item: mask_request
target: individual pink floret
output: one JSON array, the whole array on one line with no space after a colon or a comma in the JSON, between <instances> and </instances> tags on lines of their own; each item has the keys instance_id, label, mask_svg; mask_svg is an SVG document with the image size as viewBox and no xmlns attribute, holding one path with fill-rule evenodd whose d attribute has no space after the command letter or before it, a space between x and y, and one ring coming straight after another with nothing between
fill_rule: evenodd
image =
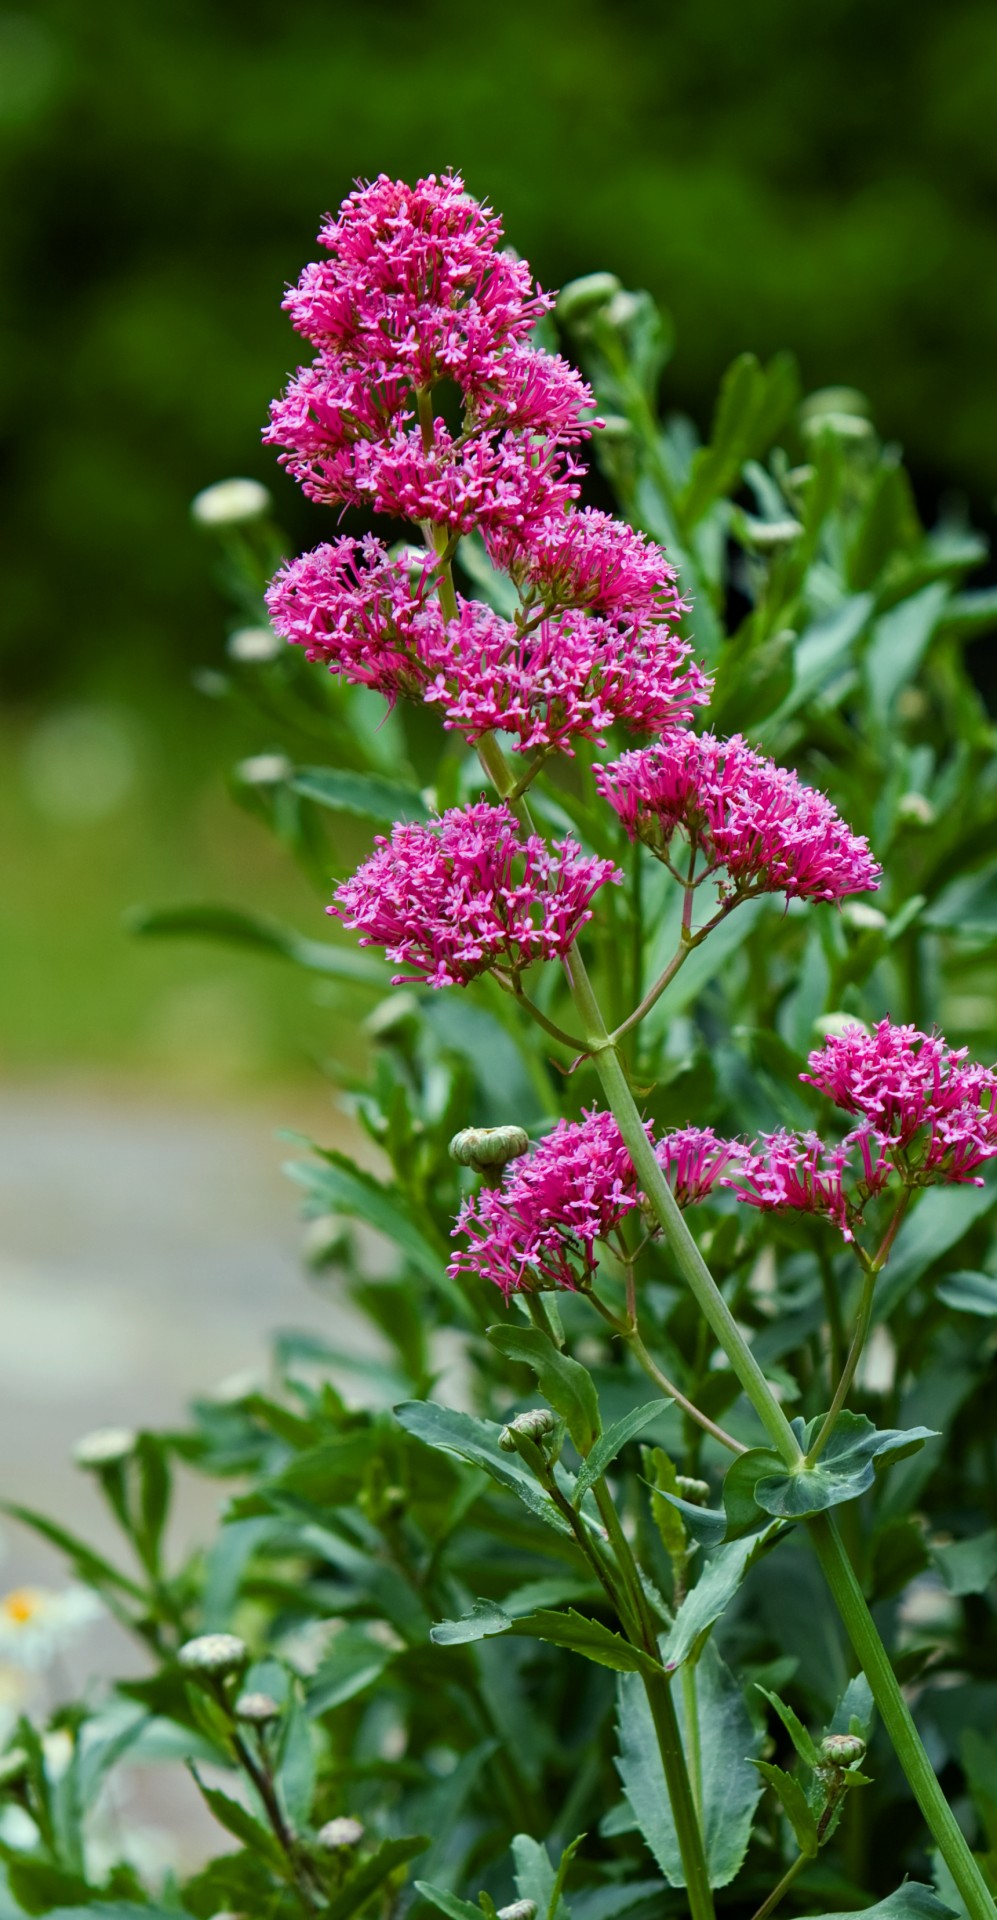
<instances>
[{"instance_id":1,"label":"individual pink floret","mask_svg":"<svg viewBox=\"0 0 997 1920\"><path fill-rule=\"evenodd\" d=\"M997 1071L967 1060L968 1049L951 1049L941 1034L926 1035L911 1025L897 1025L883 1019L870 1034L857 1023L809 1055L809 1072L801 1076L845 1111L860 1116L904 1161L903 1171L914 1173L921 1184L933 1179L982 1184L972 1170L997 1155Z\"/></svg>"},{"instance_id":2,"label":"individual pink floret","mask_svg":"<svg viewBox=\"0 0 997 1920\"><path fill-rule=\"evenodd\" d=\"M795 1133L783 1130L763 1137L744 1154L731 1182L742 1201L766 1211L795 1211L827 1219L838 1228L846 1241L852 1242L866 1202L883 1190L893 1168L872 1128L862 1128L837 1145L825 1142L814 1132Z\"/></svg>"},{"instance_id":3,"label":"individual pink floret","mask_svg":"<svg viewBox=\"0 0 997 1920\"><path fill-rule=\"evenodd\" d=\"M389 838L378 837L373 854L351 879L338 888L330 911L361 934L360 945L380 945L400 970L393 983L415 980L434 988L466 984L495 966L517 975L536 960L562 957L571 949L583 925L592 917L590 902L601 885L624 879L612 862L585 855L573 839L547 845L538 835L524 836L509 808L482 803L449 811L431 825L398 823Z\"/></svg>"},{"instance_id":4,"label":"individual pink floret","mask_svg":"<svg viewBox=\"0 0 997 1920\"><path fill-rule=\"evenodd\" d=\"M758 754L737 735L727 740L675 730L652 747L627 753L595 772L600 791L619 815L631 839L642 838L664 856L677 829L702 855L706 870L725 874L718 884L722 901L781 890L791 897L837 901L852 893L876 889L882 871L872 858L866 838L852 834L825 795L802 784L795 773Z\"/></svg>"},{"instance_id":5,"label":"individual pink floret","mask_svg":"<svg viewBox=\"0 0 997 1920\"><path fill-rule=\"evenodd\" d=\"M522 1289L557 1288L576 1290L593 1276L598 1265L598 1245L608 1243L625 1218L642 1203L633 1165L613 1114L591 1110L578 1122L562 1121L528 1154L507 1165L500 1189L484 1188L464 1202L453 1232L469 1242L452 1256L450 1273L468 1272L497 1284L505 1294ZM714 1186L730 1184L724 1176L745 1156L737 1142L720 1141L709 1129L687 1128L664 1137L654 1150L683 1206L705 1198Z\"/></svg>"}]
</instances>

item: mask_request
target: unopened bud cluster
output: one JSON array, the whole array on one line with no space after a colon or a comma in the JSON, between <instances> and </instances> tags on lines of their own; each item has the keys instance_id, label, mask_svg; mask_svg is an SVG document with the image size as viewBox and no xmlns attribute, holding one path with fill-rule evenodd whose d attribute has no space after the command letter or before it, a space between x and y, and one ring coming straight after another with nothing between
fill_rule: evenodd
<instances>
[{"instance_id":1,"label":"unopened bud cluster","mask_svg":"<svg viewBox=\"0 0 997 1920\"><path fill-rule=\"evenodd\" d=\"M180 1648L178 1656L180 1665L194 1676L209 1678L226 1678L242 1670L248 1662L248 1648L239 1637L226 1633L212 1633L194 1637Z\"/></svg>"},{"instance_id":2,"label":"unopened bud cluster","mask_svg":"<svg viewBox=\"0 0 997 1920\"><path fill-rule=\"evenodd\" d=\"M821 1756L826 1765L838 1768L846 1768L863 1759L866 1751L866 1742L861 1736L850 1734L830 1734L822 1740L820 1748Z\"/></svg>"},{"instance_id":3,"label":"unopened bud cluster","mask_svg":"<svg viewBox=\"0 0 997 1920\"><path fill-rule=\"evenodd\" d=\"M539 1443L557 1427L556 1418L549 1409L539 1408L526 1411L518 1415L501 1430L498 1443L501 1449L508 1452L516 1452L517 1436Z\"/></svg>"},{"instance_id":4,"label":"unopened bud cluster","mask_svg":"<svg viewBox=\"0 0 997 1920\"><path fill-rule=\"evenodd\" d=\"M463 1129L452 1138L449 1145L450 1156L458 1163L478 1171L500 1167L529 1151L529 1138L520 1126L507 1125L496 1127L474 1127Z\"/></svg>"}]
</instances>

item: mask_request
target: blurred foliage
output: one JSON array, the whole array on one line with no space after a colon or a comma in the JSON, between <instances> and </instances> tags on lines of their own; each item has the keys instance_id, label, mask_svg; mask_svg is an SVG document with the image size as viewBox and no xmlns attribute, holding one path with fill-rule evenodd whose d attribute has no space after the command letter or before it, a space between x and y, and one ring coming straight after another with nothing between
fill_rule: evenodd
<instances>
[{"instance_id":1,"label":"blurred foliage","mask_svg":"<svg viewBox=\"0 0 997 1920\"><path fill-rule=\"evenodd\" d=\"M682 348L669 374L668 401L704 419L718 367L746 344L763 356L793 339L808 387L838 378L875 394L883 432L904 442L922 499L968 486L979 519L993 487L997 397L990 370L997 293L992 106L997 76L997 17L987 0L954 0L948 6L759 0L748 16L730 0L556 0L539 10L519 0L455 14L438 0L418 5L192 0L155 8L117 0L40 0L0 15L0 169L6 216L1 278L5 655L10 684L35 695L109 671L140 693L153 656L199 660L212 644L210 598L202 557L186 536L184 501L226 470L274 476L256 435L294 355L279 296L311 250L318 220L358 175L462 166L472 189L503 209L510 238L552 287L597 264L643 282L674 308ZM280 513L300 546L317 540L326 522L278 482Z\"/></svg>"}]
</instances>

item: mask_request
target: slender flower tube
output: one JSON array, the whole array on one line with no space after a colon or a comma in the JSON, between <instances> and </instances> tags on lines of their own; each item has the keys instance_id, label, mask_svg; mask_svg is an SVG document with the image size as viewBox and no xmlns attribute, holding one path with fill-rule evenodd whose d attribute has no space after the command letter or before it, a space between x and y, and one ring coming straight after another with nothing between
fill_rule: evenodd
<instances>
[{"instance_id":1,"label":"slender flower tube","mask_svg":"<svg viewBox=\"0 0 997 1920\"><path fill-rule=\"evenodd\" d=\"M536 959L561 957L569 951L583 925L591 918L591 899L602 885L624 879L612 862L588 856L570 839L548 846L538 835L524 836L509 808L482 803L449 811L433 824L397 824L389 840L379 836L372 856L337 892L329 911L360 932L360 944L383 946L389 959L405 970L393 976L396 983L414 979L434 988L465 984L497 965L517 976Z\"/></svg>"},{"instance_id":2,"label":"slender flower tube","mask_svg":"<svg viewBox=\"0 0 997 1920\"><path fill-rule=\"evenodd\" d=\"M726 740L674 730L653 746L626 754L595 772L599 790L618 814L632 840L642 839L664 858L677 830L702 854L706 870L716 875L721 902L753 894L781 891L790 897L837 901L850 894L875 889L882 878L864 837L853 834L824 795L803 785L794 773L751 750L739 735Z\"/></svg>"}]
</instances>

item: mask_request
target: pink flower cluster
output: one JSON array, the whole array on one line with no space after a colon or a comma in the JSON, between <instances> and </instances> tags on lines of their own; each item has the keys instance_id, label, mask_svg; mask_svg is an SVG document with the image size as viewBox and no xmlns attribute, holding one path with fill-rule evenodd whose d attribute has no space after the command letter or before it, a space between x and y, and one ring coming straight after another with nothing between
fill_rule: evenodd
<instances>
[{"instance_id":1,"label":"pink flower cluster","mask_svg":"<svg viewBox=\"0 0 997 1920\"><path fill-rule=\"evenodd\" d=\"M674 730L653 746L626 754L595 772L600 790L620 817L631 839L641 838L665 856L678 828L703 856L708 872L724 871L728 879L719 883L721 898L782 891L788 896L836 901L851 893L876 889L882 876L864 837L853 834L824 795L801 784L796 775L749 748L739 735L726 740Z\"/></svg>"},{"instance_id":2,"label":"pink flower cluster","mask_svg":"<svg viewBox=\"0 0 997 1920\"><path fill-rule=\"evenodd\" d=\"M997 1072L967 1060L968 1049L951 1049L940 1034L926 1035L911 1025L895 1025L883 1019L870 1035L856 1023L809 1056L809 1073L801 1076L846 1112L857 1115L905 1174L914 1174L921 1184L934 1178L955 1182L971 1180L976 1167L997 1155Z\"/></svg>"},{"instance_id":3,"label":"pink flower cluster","mask_svg":"<svg viewBox=\"0 0 997 1920\"><path fill-rule=\"evenodd\" d=\"M858 1129L840 1144L826 1143L815 1132L795 1133L783 1131L764 1136L747 1149L731 1183L742 1201L766 1211L798 1211L825 1218L839 1229L846 1241L852 1241L865 1204L884 1189L893 1167L872 1129Z\"/></svg>"},{"instance_id":4,"label":"pink flower cluster","mask_svg":"<svg viewBox=\"0 0 997 1920\"><path fill-rule=\"evenodd\" d=\"M509 808L483 803L449 811L431 825L399 823L388 840L379 836L373 854L335 894L335 904L326 910L361 932L360 946L379 945L401 970L394 983L415 979L433 988L465 984L497 965L517 975L535 960L564 956L591 915L590 901L601 885L624 878L612 862L585 855L572 839L549 846L536 835L524 836Z\"/></svg>"},{"instance_id":5,"label":"pink flower cluster","mask_svg":"<svg viewBox=\"0 0 997 1920\"><path fill-rule=\"evenodd\" d=\"M587 434L593 396L566 362L526 344L549 300L533 287L529 267L500 248L501 223L467 194L458 175L420 180L414 188L383 176L353 193L318 235L330 258L309 266L285 302L295 325L317 350L315 361L296 375L272 410L267 440L282 449L281 460L314 500L371 506L398 517L456 528L521 529L568 504L578 493L577 468L565 451ZM459 389L460 420L449 424L432 413L431 393L443 382Z\"/></svg>"},{"instance_id":6,"label":"pink flower cluster","mask_svg":"<svg viewBox=\"0 0 997 1920\"><path fill-rule=\"evenodd\" d=\"M276 574L266 597L275 631L353 682L375 687L391 702L403 695L438 705L444 724L473 742L494 729L511 734L518 751L571 750L576 738L599 739L616 719L647 732L689 716L694 705L708 698L708 682L668 623L675 604L666 566L658 567L660 596L647 583L639 617L624 614L615 588L608 585L595 611L596 582L569 582L566 571L577 546L572 524L581 515L560 517L565 552L564 591L588 592L590 604L507 621L479 602L459 599L457 618L447 623L435 594L434 561L428 556L391 559L379 541L341 539L292 560ZM546 523L546 555L554 565L557 552L553 523ZM650 571L653 549L639 555L645 571Z\"/></svg>"},{"instance_id":7,"label":"pink flower cluster","mask_svg":"<svg viewBox=\"0 0 997 1920\"><path fill-rule=\"evenodd\" d=\"M642 1203L632 1162L612 1113L593 1110L579 1122L562 1121L527 1155L506 1166L501 1189L484 1188L464 1202L453 1232L469 1242L452 1257L450 1273L468 1272L496 1283L504 1292L557 1288L575 1290L591 1278L598 1264L597 1245L607 1242L626 1217ZM710 1130L690 1128L665 1136L656 1147L657 1158L669 1176L681 1206L702 1200L744 1156L737 1143L718 1140Z\"/></svg>"}]
</instances>

